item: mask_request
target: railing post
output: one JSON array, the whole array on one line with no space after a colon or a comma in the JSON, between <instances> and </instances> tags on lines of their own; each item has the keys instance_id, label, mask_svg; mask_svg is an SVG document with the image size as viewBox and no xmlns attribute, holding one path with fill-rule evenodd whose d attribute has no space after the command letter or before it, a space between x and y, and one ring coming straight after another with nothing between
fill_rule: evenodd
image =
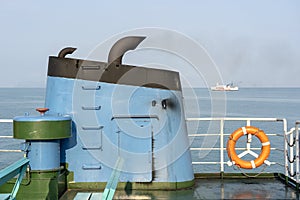
<instances>
[{"instance_id":1,"label":"railing post","mask_svg":"<svg viewBox=\"0 0 300 200\"><path fill-rule=\"evenodd\" d=\"M297 129L295 130L296 136L296 181L298 185L299 183L299 132L298 127L300 122L296 122L295 128Z\"/></svg>"},{"instance_id":2,"label":"railing post","mask_svg":"<svg viewBox=\"0 0 300 200\"><path fill-rule=\"evenodd\" d=\"M289 160L290 160L289 162L293 161L294 157L294 152L293 148L294 150L294 145L290 146L292 144L289 144ZM294 162L293 162L291 163L290 164L290 168L289 166L290 172L290 174L293 174L294 172ZM293 142L294 138L293 137L293 131L290 135L289 143Z\"/></svg>"},{"instance_id":3,"label":"railing post","mask_svg":"<svg viewBox=\"0 0 300 200\"><path fill-rule=\"evenodd\" d=\"M283 119L283 130L284 138L283 136L284 140L283 139L284 143L284 151L285 167L285 177L288 177L288 160L287 155L288 147L287 142L289 141L286 141L287 135L287 123L286 119Z\"/></svg>"},{"instance_id":4,"label":"railing post","mask_svg":"<svg viewBox=\"0 0 300 200\"><path fill-rule=\"evenodd\" d=\"M221 119L220 122L220 164L221 178L223 178L224 170L224 119Z\"/></svg>"},{"instance_id":5,"label":"railing post","mask_svg":"<svg viewBox=\"0 0 300 200\"><path fill-rule=\"evenodd\" d=\"M250 126L251 125L251 121L249 120L250 119L246 120L246 126Z\"/></svg>"}]
</instances>

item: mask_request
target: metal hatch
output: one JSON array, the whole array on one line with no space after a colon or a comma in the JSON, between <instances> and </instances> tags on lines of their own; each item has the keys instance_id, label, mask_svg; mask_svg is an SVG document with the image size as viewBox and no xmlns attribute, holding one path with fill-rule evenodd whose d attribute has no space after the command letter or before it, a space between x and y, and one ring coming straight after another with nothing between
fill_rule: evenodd
<instances>
[{"instance_id":1,"label":"metal hatch","mask_svg":"<svg viewBox=\"0 0 300 200\"><path fill-rule=\"evenodd\" d=\"M124 162L122 168L122 172L120 176L120 182L151 182L153 178L152 175L153 167L153 150L152 123L152 119L158 119L154 116L116 116L112 118L113 126L113 134L116 134L117 139L118 151L118 156L124 159Z\"/></svg>"}]
</instances>

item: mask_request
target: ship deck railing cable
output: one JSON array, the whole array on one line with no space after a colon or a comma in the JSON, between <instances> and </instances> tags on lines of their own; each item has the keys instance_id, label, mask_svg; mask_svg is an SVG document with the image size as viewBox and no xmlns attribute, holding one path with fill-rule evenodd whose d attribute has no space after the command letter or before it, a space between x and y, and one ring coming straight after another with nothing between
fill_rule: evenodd
<instances>
[{"instance_id":1,"label":"ship deck railing cable","mask_svg":"<svg viewBox=\"0 0 300 200\"><path fill-rule=\"evenodd\" d=\"M213 160L206 161L197 161L193 160L192 165L220 165L220 172L224 173L225 165L229 163L224 161L225 157L224 156L226 149L224 142L224 137L227 136L227 137L232 133L225 133L225 129L224 124L229 121L237 121L246 122L246 126L250 126L253 121L258 122L270 122L281 123L281 133L271 133L265 134L269 136L279 137L283 138L283 148L277 147L271 147L271 151L278 151L283 152L284 158L284 163L277 162L270 162L271 165L277 165L284 168L285 176L295 180L298 184L300 179L299 174L299 131L298 127L300 122L296 122L295 128L294 128L287 132L287 123L286 119L270 118L234 118L230 117L218 118L207 118L187 118L186 121L189 122L193 122L208 121L206 122L215 121L219 121L219 133L203 133L189 134L189 137L214 137L219 136L219 147L190 147L190 151L220 151L220 155L218 160L212 161ZM255 148L251 147L251 150L260 150L260 148ZM236 148L236 150L246 150L246 148ZM296 169L294 169L294 165L296 165ZM294 174L296 176L290 176ZM294 147L296 149L294 152ZM288 162L293 161L295 162Z\"/></svg>"}]
</instances>

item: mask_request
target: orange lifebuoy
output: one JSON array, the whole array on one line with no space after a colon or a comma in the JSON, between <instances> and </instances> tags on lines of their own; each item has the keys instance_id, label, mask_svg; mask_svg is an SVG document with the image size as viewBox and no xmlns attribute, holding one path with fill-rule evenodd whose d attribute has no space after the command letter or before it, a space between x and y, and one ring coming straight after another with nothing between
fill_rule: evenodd
<instances>
[{"instance_id":1,"label":"orange lifebuoy","mask_svg":"<svg viewBox=\"0 0 300 200\"><path fill-rule=\"evenodd\" d=\"M270 153L270 144L269 140L267 136L263 131L256 127L252 126L245 126L247 127L242 127L234 131L230 136L227 145L227 149L228 157L231 159L232 163L242 168L248 169L252 169L261 166L268 157ZM260 155L254 160L249 161L240 159L235 151L235 147L236 143L241 136L246 135L246 134L250 134L255 136L259 139L262 144L262 149Z\"/></svg>"}]
</instances>

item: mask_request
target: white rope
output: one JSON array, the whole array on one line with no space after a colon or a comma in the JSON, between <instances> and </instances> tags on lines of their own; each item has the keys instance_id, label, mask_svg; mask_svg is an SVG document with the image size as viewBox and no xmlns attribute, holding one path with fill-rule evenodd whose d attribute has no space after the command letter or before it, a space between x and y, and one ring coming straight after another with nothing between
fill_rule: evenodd
<instances>
[{"instance_id":1,"label":"white rope","mask_svg":"<svg viewBox=\"0 0 300 200\"><path fill-rule=\"evenodd\" d=\"M270 145L270 142L268 141L263 143L262 142L262 146L266 146Z\"/></svg>"},{"instance_id":2,"label":"white rope","mask_svg":"<svg viewBox=\"0 0 300 200\"><path fill-rule=\"evenodd\" d=\"M242 127L242 129L245 136L247 133L247 131L245 127Z\"/></svg>"},{"instance_id":3,"label":"white rope","mask_svg":"<svg viewBox=\"0 0 300 200\"><path fill-rule=\"evenodd\" d=\"M253 169L257 167L256 166L254 162L254 160L252 160L250 161Z\"/></svg>"}]
</instances>

